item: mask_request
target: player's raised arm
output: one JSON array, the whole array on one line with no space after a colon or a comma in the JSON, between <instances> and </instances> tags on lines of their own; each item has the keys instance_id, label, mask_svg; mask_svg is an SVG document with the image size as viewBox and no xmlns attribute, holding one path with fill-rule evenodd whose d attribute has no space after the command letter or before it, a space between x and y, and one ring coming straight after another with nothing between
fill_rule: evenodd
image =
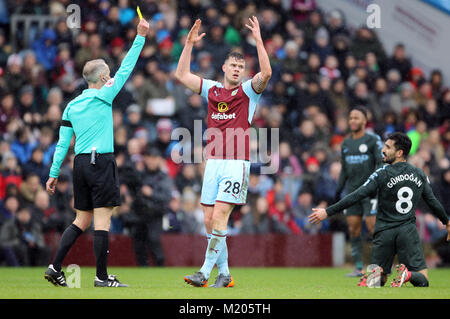
<instances>
[{"instance_id":1,"label":"player's raised arm","mask_svg":"<svg viewBox=\"0 0 450 319\"><path fill-rule=\"evenodd\" d=\"M197 19L194 24L187 36L186 42L180 57L175 74L176 79L180 81L181 83L194 92L200 94L201 84L201 78L190 71L191 55L194 44L202 39L206 33L198 34L201 26L201 20Z\"/></svg>"},{"instance_id":2,"label":"player's raised arm","mask_svg":"<svg viewBox=\"0 0 450 319\"><path fill-rule=\"evenodd\" d=\"M251 83L253 88L258 94L262 92L265 88L272 75L272 71L269 58L264 46L260 30L258 19L254 16L251 18L249 18L249 24L246 24L246 27L250 29L254 38L255 38L258 57L260 69L260 72L256 74L253 78Z\"/></svg>"},{"instance_id":3,"label":"player's raised arm","mask_svg":"<svg viewBox=\"0 0 450 319\"><path fill-rule=\"evenodd\" d=\"M125 83L133 70L136 64L145 43L146 36L149 30L149 23L145 19L141 19L137 27L137 34L132 46L122 61L120 67L117 71L113 78L107 79L102 78L102 80L105 84L100 90L99 97L110 103L111 103L122 88Z\"/></svg>"},{"instance_id":4,"label":"player's raised arm","mask_svg":"<svg viewBox=\"0 0 450 319\"><path fill-rule=\"evenodd\" d=\"M364 198L374 195L376 193L378 186L377 180L378 174L374 173L369 178L365 183L353 192L344 197L343 199L327 208L314 208L312 214L308 217L310 223L317 224L321 222L329 216L336 214L341 211L353 205L358 202Z\"/></svg>"}]
</instances>

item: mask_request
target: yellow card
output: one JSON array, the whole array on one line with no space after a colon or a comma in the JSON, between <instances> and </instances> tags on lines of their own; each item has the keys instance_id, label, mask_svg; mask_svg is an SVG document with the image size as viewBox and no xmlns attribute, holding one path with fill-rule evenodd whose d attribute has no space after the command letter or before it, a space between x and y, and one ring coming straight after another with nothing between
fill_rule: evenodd
<instances>
[{"instance_id":1,"label":"yellow card","mask_svg":"<svg viewBox=\"0 0 450 319\"><path fill-rule=\"evenodd\" d=\"M137 12L140 19L143 19L143 17L141 12L139 6L137 6Z\"/></svg>"}]
</instances>

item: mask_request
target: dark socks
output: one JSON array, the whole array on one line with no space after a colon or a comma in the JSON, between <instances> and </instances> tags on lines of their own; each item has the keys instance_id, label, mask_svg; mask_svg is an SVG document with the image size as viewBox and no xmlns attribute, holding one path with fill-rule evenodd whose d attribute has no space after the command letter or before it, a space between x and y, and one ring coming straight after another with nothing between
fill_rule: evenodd
<instances>
[{"instance_id":1,"label":"dark socks","mask_svg":"<svg viewBox=\"0 0 450 319\"><path fill-rule=\"evenodd\" d=\"M418 272L411 271L410 273L411 275L410 280L409 280L413 286L418 287L428 287L429 285L429 283L427 279L422 273Z\"/></svg>"},{"instance_id":2,"label":"dark socks","mask_svg":"<svg viewBox=\"0 0 450 319\"><path fill-rule=\"evenodd\" d=\"M96 262L96 275L98 279L102 280L106 280L108 276L107 273L107 259L109 251L108 252L109 246L109 237L108 239L109 232L102 230L94 230L94 242L93 240L94 247L94 251Z\"/></svg>"},{"instance_id":3,"label":"dark socks","mask_svg":"<svg viewBox=\"0 0 450 319\"><path fill-rule=\"evenodd\" d=\"M72 224L66 228L62 235L56 254L52 263L55 270L57 271L61 271L62 263L65 257L77 239L83 232L80 228L73 224Z\"/></svg>"},{"instance_id":4,"label":"dark socks","mask_svg":"<svg viewBox=\"0 0 450 319\"><path fill-rule=\"evenodd\" d=\"M358 237L352 237L350 238L351 248L351 253L353 260L355 264L355 268L362 271L363 267L362 248L362 239L359 235Z\"/></svg>"}]
</instances>

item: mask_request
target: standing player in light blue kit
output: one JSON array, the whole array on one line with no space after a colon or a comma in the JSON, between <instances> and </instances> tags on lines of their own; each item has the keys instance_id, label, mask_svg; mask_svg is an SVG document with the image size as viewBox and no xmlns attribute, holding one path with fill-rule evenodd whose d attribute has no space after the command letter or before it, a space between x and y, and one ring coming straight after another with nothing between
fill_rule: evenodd
<instances>
[{"instance_id":1,"label":"standing player in light blue kit","mask_svg":"<svg viewBox=\"0 0 450 319\"><path fill-rule=\"evenodd\" d=\"M212 287L234 287L234 282L228 270L228 255L226 241L228 219L235 205L243 205L246 201L250 165L249 158L249 138L250 126L258 101L270 78L272 72L269 59L264 47L257 18L253 16L246 27L250 29L255 40L259 62L260 70L251 80L241 83L245 68L245 59L243 55L237 52L231 52L227 57L222 67L224 74L223 84L218 82L204 79L190 72L191 52L194 44L201 39L205 34L198 35L201 24L199 18L195 23L189 33L175 73L178 80L194 92L207 99L208 103L208 118L207 123L208 131L213 134L207 136L207 161L205 169L201 198L204 214L204 218L208 239L208 244L204 263L200 270L193 275L183 277L186 282L197 287L206 287L213 267L217 263L219 274Z\"/></svg>"}]
</instances>

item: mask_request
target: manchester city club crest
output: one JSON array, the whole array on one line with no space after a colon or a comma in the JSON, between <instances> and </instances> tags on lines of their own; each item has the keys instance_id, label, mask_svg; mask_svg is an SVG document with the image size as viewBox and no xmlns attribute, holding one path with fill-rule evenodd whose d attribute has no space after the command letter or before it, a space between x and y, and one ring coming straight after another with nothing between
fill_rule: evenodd
<instances>
[{"instance_id":1,"label":"manchester city club crest","mask_svg":"<svg viewBox=\"0 0 450 319\"><path fill-rule=\"evenodd\" d=\"M365 144L361 144L359 147L359 151L362 153L366 153L368 149L367 145Z\"/></svg>"}]
</instances>

